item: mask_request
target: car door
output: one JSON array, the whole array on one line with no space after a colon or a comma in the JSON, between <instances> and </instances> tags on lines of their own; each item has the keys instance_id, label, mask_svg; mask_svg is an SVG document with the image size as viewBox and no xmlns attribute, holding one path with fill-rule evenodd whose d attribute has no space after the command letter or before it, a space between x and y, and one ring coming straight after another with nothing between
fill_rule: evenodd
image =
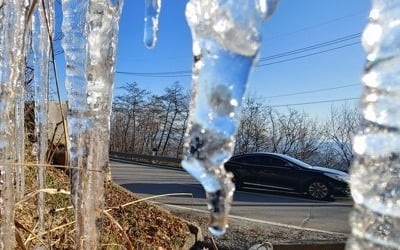
<instances>
[{"instance_id":1,"label":"car door","mask_svg":"<svg viewBox=\"0 0 400 250\"><path fill-rule=\"evenodd\" d=\"M250 157L248 157L247 161L246 161L248 165L247 169L249 177L248 179L250 183L255 184L266 186L270 184L270 180L271 176L270 175L271 173L269 167L269 158L263 155L253 155Z\"/></svg>"},{"instance_id":2,"label":"car door","mask_svg":"<svg viewBox=\"0 0 400 250\"><path fill-rule=\"evenodd\" d=\"M257 157L253 155L245 155L247 156L243 156L235 158L230 164L231 165L235 167L231 170L240 178L241 182L251 183L255 183L258 181L254 178L256 178L258 174L261 170L259 165L259 161Z\"/></svg>"},{"instance_id":3,"label":"car door","mask_svg":"<svg viewBox=\"0 0 400 250\"><path fill-rule=\"evenodd\" d=\"M271 156L269 160L269 182L275 187L287 190L293 190L297 189L299 185L300 179L302 175L301 171L299 167L283 159L276 156Z\"/></svg>"},{"instance_id":4,"label":"car door","mask_svg":"<svg viewBox=\"0 0 400 250\"><path fill-rule=\"evenodd\" d=\"M238 179L242 182L246 182L249 178L251 178L249 171L248 172L249 165L247 162L247 156L237 156L235 157L234 157L225 164L226 169L231 172L236 176L234 177Z\"/></svg>"},{"instance_id":5,"label":"car door","mask_svg":"<svg viewBox=\"0 0 400 250\"><path fill-rule=\"evenodd\" d=\"M268 187L271 183L271 170L269 169L270 163L270 158L260 154L253 154L251 155L247 155L240 160L240 164L241 166L240 170L237 170L241 178L241 181L247 184L253 185L261 187Z\"/></svg>"}]
</instances>

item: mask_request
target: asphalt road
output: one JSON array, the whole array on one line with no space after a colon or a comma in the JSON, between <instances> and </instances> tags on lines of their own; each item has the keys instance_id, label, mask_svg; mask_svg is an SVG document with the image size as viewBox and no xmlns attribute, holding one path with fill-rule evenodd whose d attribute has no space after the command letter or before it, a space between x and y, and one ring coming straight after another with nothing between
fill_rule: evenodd
<instances>
[{"instance_id":1,"label":"asphalt road","mask_svg":"<svg viewBox=\"0 0 400 250\"><path fill-rule=\"evenodd\" d=\"M333 202L323 202L311 200L302 195L250 190L236 191L234 198L231 214L233 218L250 222L264 224L274 224L278 225L282 224L297 227L346 234L350 233L350 228L348 224L348 217L352 207L352 202L350 198L340 198ZM129 163L122 161L112 161L112 168L113 180L120 185L133 192L141 196L145 197L164 194L179 193L190 193L190 196L176 196L157 198L154 201L175 206L173 208L192 209L199 211L207 211L205 199L205 194L200 184L184 171L174 169L166 167L145 165Z\"/></svg>"}]
</instances>

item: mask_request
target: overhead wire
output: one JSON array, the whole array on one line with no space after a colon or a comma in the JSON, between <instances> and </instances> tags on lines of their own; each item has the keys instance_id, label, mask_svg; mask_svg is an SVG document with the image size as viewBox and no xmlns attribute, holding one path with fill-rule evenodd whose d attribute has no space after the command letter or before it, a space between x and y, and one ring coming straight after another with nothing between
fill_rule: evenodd
<instances>
[{"instance_id":1,"label":"overhead wire","mask_svg":"<svg viewBox=\"0 0 400 250\"><path fill-rule=\"evenodd\" d=\"M325 103L329 103L343 101L357 100L360 98L358 97L351 97L351 98L333 99L329 100L325 100L309 102L294 103L286 104L272 105L268 107L272 107L276 108L277 107L287 107L294 106L307 105L316 104Z\"/></svg>"},{"instance_id":2,"label":"overhead wire","mask_svg":"<svg viewBox=\"0 0 400 250\"><path fill-rule=\"evenodd\" d=\"M258 62L264 62L295 55L330 46L346 42L361 37L361 32L352 34L309 46L280 53L260 58ZM131 75L142 77L176 77L190 77L192 72L189 70L181 70L179 71L151 72L139 72L117 71L116 74ZM263 63L256 66L257 67L263 67L267 66L291 61L309 57L325 53L360 44L360 41L354 42L331 48L303 55L267 63ZM360 84L349 84L327 88L292 93L270 96L265 98L272 98L283 97L315 93L351 87L357 86ZM285 107L326 103L355 100L360 99L357 97L350 98L346 98L326 100L308 102L294 103L273 105L269 107ZM336 18L320 24L303 28L292 33L296 33L322 25L337 21L349 17L360 14L362 11L355 14ZM271 40L282 36L286 36L291 34L282 34L266 39Z\"/></svg>"},{"instance_id":3,"label":"overhead wire","mask_svg":"<svg viewBox=\"0 0 400 250\"><path fill-rule=\"evenodd\" d=\"M286 57L292 55L300 54L317 49L341 43L360 37L362 33L356 33L349 35L321 43L316 44L294 50L288 51L265 57L260 58L260 62L270 61L276 59ZM152 72L138 72L120 71L116 71L117 74L128 75L132 75L142 77L162 77L160 78L168 77L187 77L191 76L191 70L180 70L178 71ZM329 52L341 49L346 47L353 46L360 43L360 41L354 42L332 48L327 49L307 54L276 61L268 63L263 63L256 66L257 67L263 67L267 66L300 59L312 56Z\"/></svg>"},{"instance_id":4,"label":"overhead wire","mask_svg":"<svg viewBox=\"0 0 400 250\"><path fill-rule=\"evenodd\" d=\"M266 40L274 40L279 38L288 36L302 32L308 30L318 27L319 27L336 22L347 18L356 16L361 14L365 14L369 12L368 11L366 8L365 10L361 10L351 13L350 14L335 18L319 23L312 25L303 27L299 29L285 33L278 34L270 37L267 37Z\"/></svg>"},{"instance_id":5,"label":"overhead wire","mask_svg":"<svg viewBox=\"0 0 400 250\"><path fill-rule=\"evenodd\" d=\"M269 96L268 96L264 98L270 99L274 98L292 96L301 95L305 94L322 92L327 91L346 88L357 86L360 86L360 83L356 83L358 84L350 84L333 87L326 88L320 89L311 90L299 92L284 94Z\"/></svg>"},{"instance_id":6,"label":"overhead wire","mask_svg":"<svg viewBox=\"0 0 400 250\"><path fill-rule=\"evenodd\" d=\"M316 44L302 48L273 55L265 57L260 58L259 62L260 61L264 61L273 59L281 57L288 56L294 54L306 52L310 50L314 50L320 48L332 45L350 40L361 37L361 33L356 33L354 34L348 35L343 37Z\"/></svg>"},{"instance_id":7,"label":"overhead wire","mask_svg":"<svg viewBox=\"0 0 400 250\"><path fill-rule=\"evenodd\" d=\"M308 54L301 56L299 56L282 60L277 61L269 63L260 64L255 67L263 67L280 63L287 62L304 58L308 57L325 53L332 51L333 51L347 47L352 46L359 44L360 44L360 41L359 41L348 44L347 44L329 49L324 50Z\"/></svg>"}]
</instances>

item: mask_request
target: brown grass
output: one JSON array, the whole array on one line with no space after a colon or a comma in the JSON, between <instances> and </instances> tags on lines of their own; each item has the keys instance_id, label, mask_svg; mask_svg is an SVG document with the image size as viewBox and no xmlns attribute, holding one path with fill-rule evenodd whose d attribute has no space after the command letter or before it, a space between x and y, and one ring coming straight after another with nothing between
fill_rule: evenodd
<instances>
[{"instance_id":1,"label":"brown grass","mask_svg":"<svg viewBox=\"0 0 400 250\"><path fill-rule=\"evenodd\" d=\"M183 220L145 201L134 203L139 197L114 184L106 184L105 209L112 208L103 217L101 240L102 249L180 249L189 233L189 228ZM74 218L70 197L62 190L69 190L69 180L67 175L61 170L48 166L46 173L46 184L51 194L46 193L46 233L39 238L37 228L38 217L36 204L37 200L35 195L16 205L16 226L18 233L18 249L33 249L38 243L49 249L74 249ZM36 179L36 167L26 167L26 194L37 192ZM132 203L127 206L122 205Z\"/></svg>"}]
</instances>

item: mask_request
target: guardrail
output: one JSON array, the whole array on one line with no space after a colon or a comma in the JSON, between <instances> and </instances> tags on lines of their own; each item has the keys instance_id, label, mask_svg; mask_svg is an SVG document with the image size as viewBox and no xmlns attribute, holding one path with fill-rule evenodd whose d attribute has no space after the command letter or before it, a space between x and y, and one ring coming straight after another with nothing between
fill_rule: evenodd
<instances>
[{"instance_id":1,"label":"guardrail","mask_svg":"<svg viewBox=\"0 0 400 250\"><path fill-rule=\"evenodd\" d=\"M181 159L171 157L157 156L145 155L133 153L128 153L120 152L110 151L109 156L113 158L128 160L130 161L144 163L148 163L164 165L172 166L176 167L180 167L180 165Z\"/></svg>"}]
</instances>

